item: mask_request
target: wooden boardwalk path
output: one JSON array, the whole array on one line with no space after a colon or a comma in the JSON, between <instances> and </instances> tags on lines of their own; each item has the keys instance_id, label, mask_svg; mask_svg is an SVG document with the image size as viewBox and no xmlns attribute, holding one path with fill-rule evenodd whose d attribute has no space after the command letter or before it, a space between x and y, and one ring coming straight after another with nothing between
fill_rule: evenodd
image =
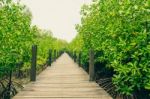
<instances>
[{"instance_id":1,"label":"wooden boardwalk path","mask_svg":"<svg viewBox=\"0 0 150 99\"><path fill-rule=\"evenodd\" d=\"M62 55L62 56L58 58L56 62L53 63L51 67L47 67L47 69L42 72L37 78L37 80L36 82L32 82L26 85L24 89L16 95L13 99L112 99L107 93L94 82L89 82L89 78L87 73L81 68L76 64L73 61L66 53Z\"/></svg>"}]
</instances>

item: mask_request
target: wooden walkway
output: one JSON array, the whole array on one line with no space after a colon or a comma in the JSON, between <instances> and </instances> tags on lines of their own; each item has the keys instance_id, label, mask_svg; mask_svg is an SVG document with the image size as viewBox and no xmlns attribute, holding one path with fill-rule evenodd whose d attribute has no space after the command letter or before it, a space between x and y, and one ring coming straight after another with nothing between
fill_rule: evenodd
<instances>
[{"instance_id":1,"label":"wooden walkway","mask_svg":"<svg viewBox=\"0 0 150 99\"><path fill-rule=\"evenodd\" d=\"M32 82L26 85L24 89L16 95L13 99L112 99L107 93L94 82L89 82L89 78L87 73L81 68L76 64L73 61L66 53L62 55L62 56L58 58L56 62L53 63L51 67L47 67L47 69L42 72L37 78L37 80L36 82Z\"/></svg>"}]
</instances>

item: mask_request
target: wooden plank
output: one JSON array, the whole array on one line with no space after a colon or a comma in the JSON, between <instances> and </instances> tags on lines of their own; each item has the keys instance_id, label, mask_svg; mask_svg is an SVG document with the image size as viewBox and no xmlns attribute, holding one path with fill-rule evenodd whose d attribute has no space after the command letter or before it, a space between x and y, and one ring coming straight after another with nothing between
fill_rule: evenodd
<instances>
[{"instance_id":1,"label":"wooden plank","mask_svg":"<svg viewBox=\"0 0 150 99\"><path fill-rule=\"evenodd\" d=\"M32 82L26 85L24 89L16 95L13 99L112 99L99 85L94 82L89 82L89 77L87 73L81 68L76 64L73 61L69 56L65 53L53 63L52 63L51 67L47 67L47 69L43 71L39 76L38 74L37 80L36 82Z\"/></svg>"}]
</instances>

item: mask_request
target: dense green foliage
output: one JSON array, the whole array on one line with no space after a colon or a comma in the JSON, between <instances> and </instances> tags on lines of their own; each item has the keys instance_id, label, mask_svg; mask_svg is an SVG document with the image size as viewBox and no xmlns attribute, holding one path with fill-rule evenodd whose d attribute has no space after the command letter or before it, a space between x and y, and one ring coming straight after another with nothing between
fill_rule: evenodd
<instances>
[{"instance_id":1,"label":"dense green foliage","mask_svg":"<svg viewBox=\"0 0 150 99\"><path fill-rule=\"evenodd\" d=\"M127 95L132 95L135 91L143 89L150 89L150 0L93 0L93 3L90 5L83 5L81 12L82 15L81 24L76 27L79 33L77 37L70 45L70 49L75 51L76 50L82 52L82 64L88 62L88 52L90 48L94 49L95 51L100 53L95 57L96 62L105 63L105 68L110 69L114 72L112 78L113 83L116 87L116 91L122 94ZM81 46L76 46L81 42L79 41L83 41ZM79 40L78 38L79 37L83 40Z\"/></svg>"},{"instance_id":2,"label":"dense green foliage","mask_svg":"<svg viewBox=\"0 0 150 99\"><path fill-rule=\"evenodd\" d=\"M25 6L20 4L21 3L14 3L10 0L4 0L0 1L0 46L0 76L3 76L4 71L6 71L10 69L16 69L18 63L23 62L24 64L24 66L22 66L22 70L28 70L30 69L31 53L31 48L33 44L39 45L38 46L38 66L42 66L40 65L46 63L48 56L48 51L49 49L58 51L64 48L64 47L67 43L65 41L59 40L53 37L52 38L52 33L49 31L39 29L35 26L31 26L32 16L30 12Z\"/></svg>"},{"instance_id":3,"label":"dense green foliage","mask_svg":"<svg viewBox=\"0 0 150 99\"><path fill-rule=\"evenodd\" d=\"M20 6L16 4L12 3L3 3L3 5L0 9L0 47L0 55L1 53L0 60L0 66L8 67L11 68L15 66L15 64L27 57L28 57L29 53L28 55L27 51L28 53L28 49L33 41L32 37L35 35L30 32L31 16L30 12L23 6ZM25 60L27 61L31 60L29 59Z\"/></svg>"},{"instance_id":4,"label":"dense green foliage","mask_svg":"<svg viewBox=\"0 0 150 99\"><path fill-rule=\"evenodd\" d=\"M89 49L94 49L95 53L95 63L100 63L99 68L104 67L103 70L105 69L106 72L111 72L112 82L116 89L115 91L120 93L123 95L131 95L140 90L150 90L150 0L93 0L93 3L90 5L85 5L82 7L81 14L82 15L81 24L76 26L78 34L74 40L67 47L67 49L73 52L77 53L78 56L81 51L82 57L82 64L86 68L88 67ZM40 69L42 65L46 63L48 56L49 49L57 51L65 49L67 42L54 38L51 31L43 30L40 29L36 26L31 25L32 18L32 14L30 12L25 6L18 3L14 3L10 0L0 0L0 79L6 70L12 69L16 69L16 63L23 62L22 70L25 71L30 69L31 53L31 46L34 44L38 45L38 69ZM99 76L102 77L102 75Z\"/></svg>"}]
</instances>

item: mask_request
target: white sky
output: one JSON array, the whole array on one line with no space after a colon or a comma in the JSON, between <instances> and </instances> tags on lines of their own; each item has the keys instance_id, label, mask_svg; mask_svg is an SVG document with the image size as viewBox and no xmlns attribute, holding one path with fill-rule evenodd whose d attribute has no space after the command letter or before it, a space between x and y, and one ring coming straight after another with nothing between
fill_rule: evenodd
<instances>
[{"instance_id":1,"label":"white sky","mask_svg":"<svg viewBox=\"0 0 150 99\"><path fill-rule=\"evenodd\" d=\"M33 20L32 23L42 29L47 29L52 31L53 32L53 36L55 36L55 37L67 40L69 42L74 38L77 33L75 29L75 24L81 23L80 22L80 17L81 19L80 12L81 7L84 3L88 4L92 1L90 0L21 0L30 10L31 11L33 16Z\"/></svg>"}]
</instances>

